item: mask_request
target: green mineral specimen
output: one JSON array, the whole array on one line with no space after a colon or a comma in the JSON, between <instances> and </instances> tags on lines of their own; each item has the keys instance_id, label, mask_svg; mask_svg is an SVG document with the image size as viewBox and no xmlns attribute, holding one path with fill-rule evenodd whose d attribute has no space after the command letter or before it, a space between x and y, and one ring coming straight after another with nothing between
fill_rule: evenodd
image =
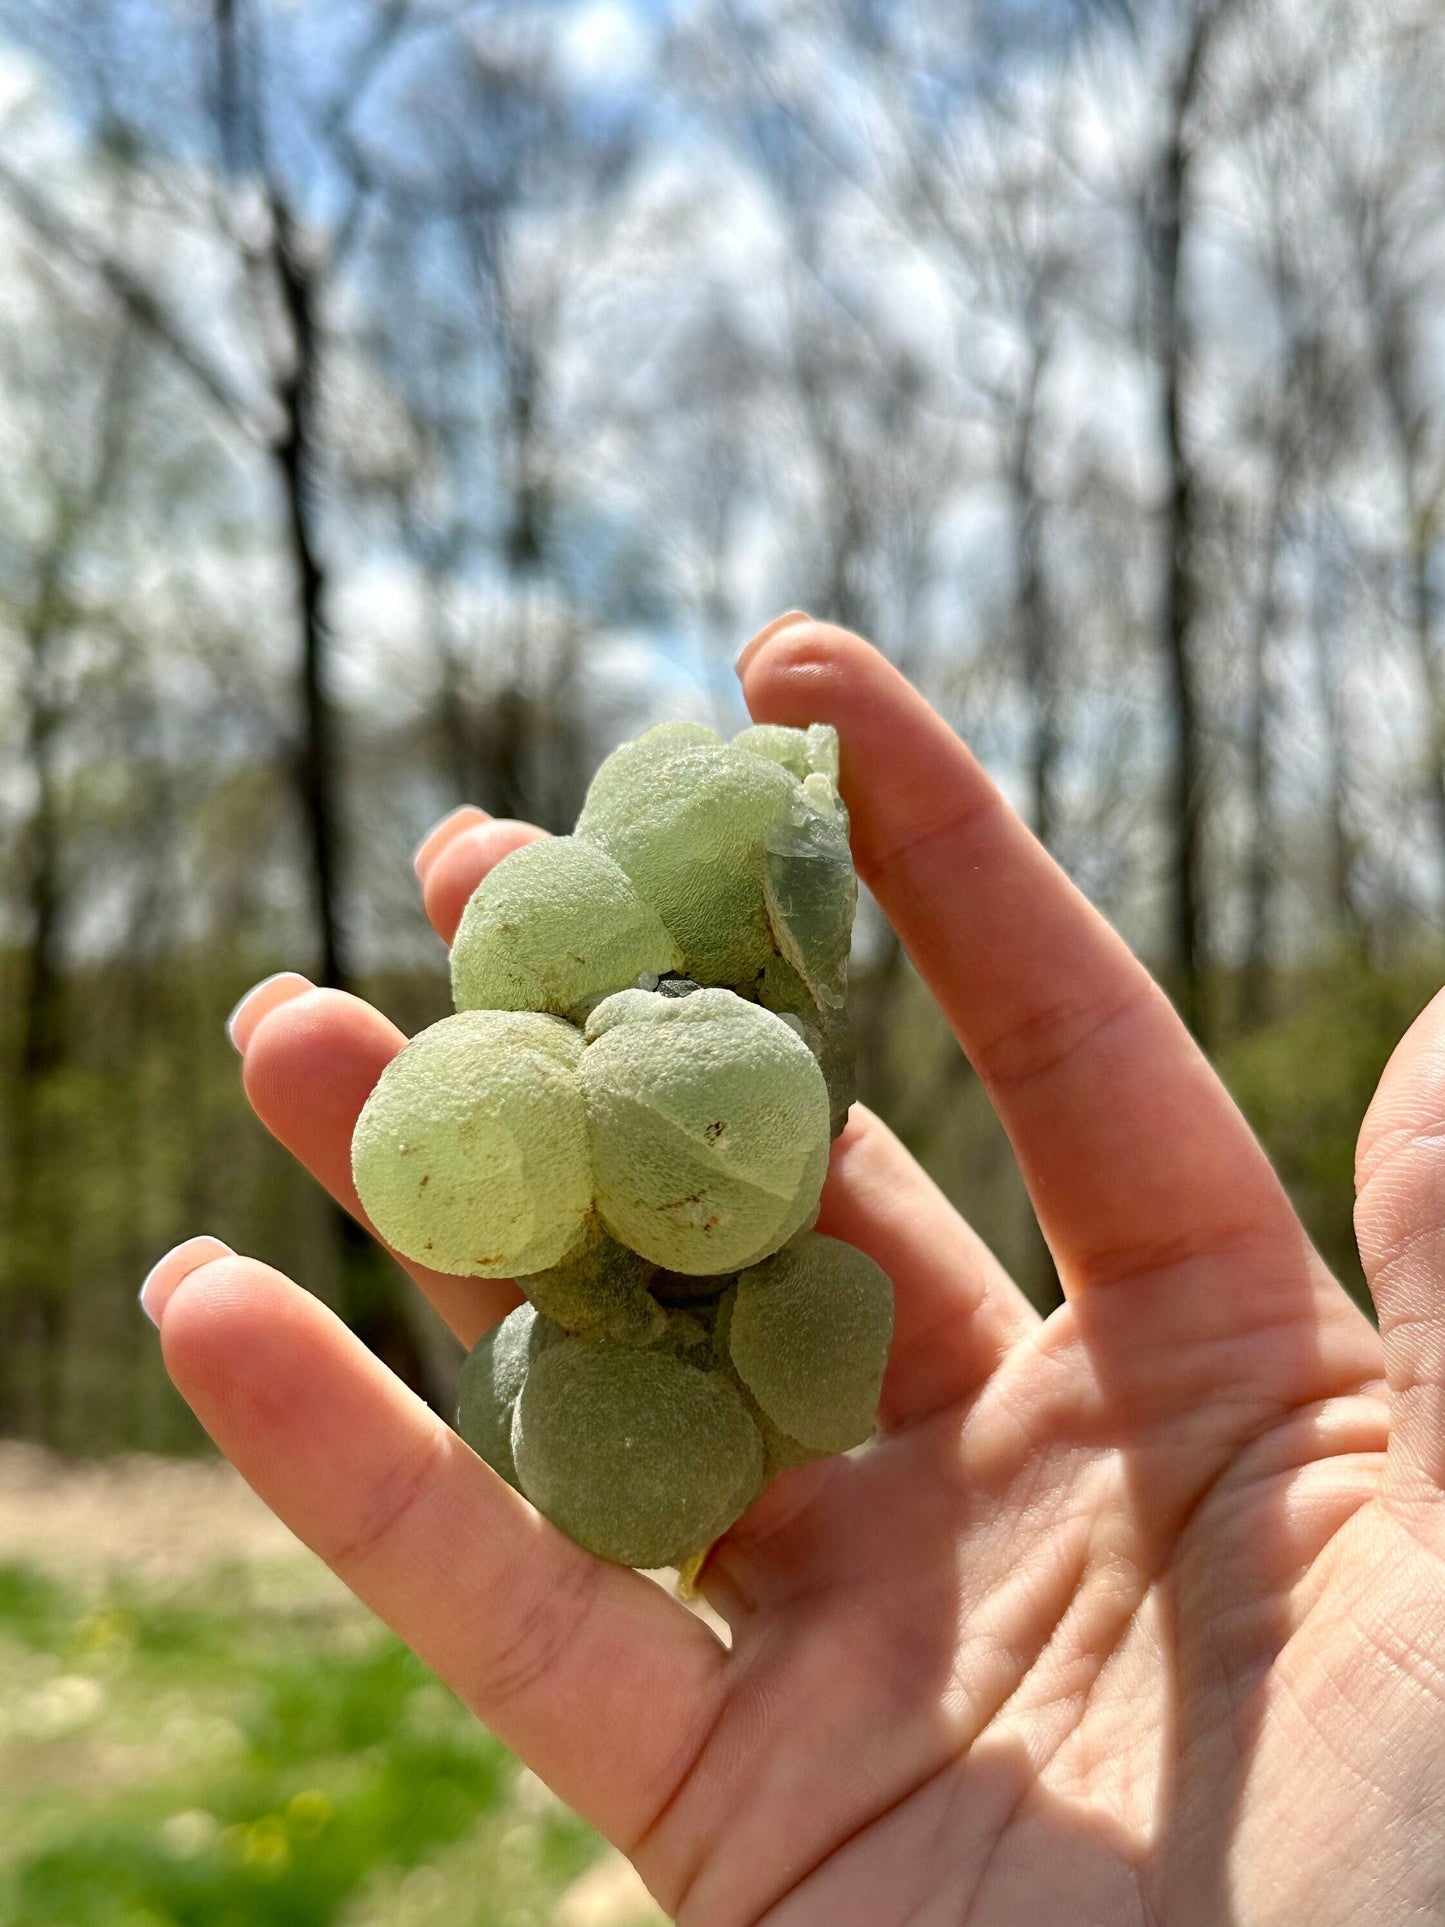
<instances>
[{"instance_id":1,"label":"green mineral specimen","mask_svg":"<svg viewBox=\"0 0 1445 1927\"><path fill-rule=\"evenodd\" d=\"M854 1048L845 1005L856 892L834 730L753 724L728 744L703 725L671 722L621 746L596 772L574 834L524 845L497 865L472 893L451 950L455 1015L419 1034L383 1073L353 1132L353 1174L362 1203L382 1237L407 1257L447 1274L516 1277L528 1301L475 1346L462 1368L457 1428L481 1457L581 1546L622 1565L690 1569L778 1472L855 1447L871 1436L892 1329L892 1286L863 1253L814 1232L830 1146L855 1095Z\"/></svg>"},{"instance_id":2,"label":"green mineral specimen","mask_svg":"<svg viewBox=\"0 0 1445 1927\"><path fill-rule=\"evenodd\" d=\"M802 782L810 775L822 774L836 785L839 775L839 751L836 731L830 725L814 724L803 730L777 725L763 724L746 727L732 739L732 747L780 764Z\"/></svg>"},{"instance_id":3,"label":"green mineral specimen","mask_svg":"<svg viewBox=\"0 0 1445 1927\"><path fill-rule=\"evenodd\" d=\"M776 946L806 985L819 1006L829 1012L841 1011L846 999L848 960L858 889L842 812L799 789L762 833L764 900ZM827 778L813 779L827 792Z\"/></svg>"},{"instance_id":4,"label":"green mineral specimen","mask_svg":"<svg viewBox=\"0 0 1445 1927\"><path fill-rule=\"evenodd\" d=\"M631 1342L647 1342L661 1335L664 1312L647 1287L655 1267L637 1253L616 1242L594 1212L586 1222L581 1242L555 1265L542 1272L517 1277L516 1283L529 1299L551 1322L572 1334L590 1333Z\"/></svg>"},{"instance_id":5,"label":"green mineral specimen","mask_svg":"<svg viewBox=\"0 0 1445 1927\"><path fill-rule=\"evenodd\" d=\"M802 793L801 784L779 765L719 743L680 742L654 754L639 754L649 738L614 754L628 761L618 770L610 758L599 771L577 823L576 835L594 843L618 864L681 945L686 974L709 986L740 986L752 981L775 950L763 900L763 837L770 824Z\"/></svg>"}]
</instances>

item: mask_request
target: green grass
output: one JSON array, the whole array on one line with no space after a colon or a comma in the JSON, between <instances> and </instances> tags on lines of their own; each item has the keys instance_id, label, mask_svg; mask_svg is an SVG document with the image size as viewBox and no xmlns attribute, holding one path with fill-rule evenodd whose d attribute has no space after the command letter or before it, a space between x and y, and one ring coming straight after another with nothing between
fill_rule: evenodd
<instances>
[{"instance_id":1,"label":"green grass","mask_svg":"<svg viewBox=\"0 0 1445 1927\"><path fill-rule=\"evenodd\" d=\"M6 1927L254 1927L529 1927L552 1920L555 1900L601 1851L596 1837L548 1796L405 1649L341 1596L239 1565L163 1594L123 1577L85 1598L29 1567L0 1567L0 1922Z\"/></svg>"}]
</instances>

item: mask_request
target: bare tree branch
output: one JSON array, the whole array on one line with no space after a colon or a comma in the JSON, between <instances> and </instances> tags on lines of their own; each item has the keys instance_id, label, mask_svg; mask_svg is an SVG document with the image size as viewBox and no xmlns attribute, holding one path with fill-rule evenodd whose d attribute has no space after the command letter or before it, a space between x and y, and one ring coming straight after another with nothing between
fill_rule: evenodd
<instances>
[{"instance_id":1,"label":"bare tree branch","mask_svg":"<svg viewBox=\"0 0 1445 1927\"><path fill-rule=\"evenodd\" d=\"M266 449L272 438L233 383L189 335L162 300L104 246L69 219L18 172L0 160L0 193L36 236L61 253L106 290L132 320L196 382L230 422L253 445Z\"/></svg>"}]
</instances>

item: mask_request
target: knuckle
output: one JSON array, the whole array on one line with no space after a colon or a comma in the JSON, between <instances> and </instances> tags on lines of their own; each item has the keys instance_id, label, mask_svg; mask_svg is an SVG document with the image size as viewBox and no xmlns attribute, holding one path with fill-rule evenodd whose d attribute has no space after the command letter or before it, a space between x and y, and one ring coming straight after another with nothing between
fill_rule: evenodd
<instances>
[{"instance_id":1,"label":"knuckle","mask_svg":"<svg viewBox=\"0 0 1445 1927\"><path fill-rule=\"evenodd\" d=\"M1145 1015L1151 1001L1145 993L1131 986L1126 995L1102 1001L1065 999L1034 1008L991 1038L976 1054L980 1072L996 1089L1017 1090L1059 1070L1072 1058L1088 1048L1106 1042L1112 1033Z\"/></svg>"},{"instance_id":2,"label":"knuckle","mask_svg":"<svg viewBox=\"0 0 1445 1927\"><path fill-rule=\"evenodd\" d=\"M348 1529L331 1545L317 1548L326 1563L345 1577L391 1554L394 1545L405 1533L415 1513L424 1500L448 1450L447 1434L439 1431L428 1434L426 1442L392 1469L387 1477L372 1490L365 1505L348 1521Z\"/></svg>"}]
</instances>

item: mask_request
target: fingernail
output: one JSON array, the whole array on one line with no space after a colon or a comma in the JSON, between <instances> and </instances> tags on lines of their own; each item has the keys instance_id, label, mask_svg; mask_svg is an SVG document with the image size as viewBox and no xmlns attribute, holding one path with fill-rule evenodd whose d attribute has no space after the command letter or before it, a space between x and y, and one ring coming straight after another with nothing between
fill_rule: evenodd
<instances>
[{"instance_id":1,"label":"fingernail","mask_svg":"<svg viewBox=\"0 0 1445 1927\"><path fill-rule=\"evenodd\" d=\"M227 1033L235 1049L244 1056L251 1037L262 1019L279 1006L315 988L307 978L297 972L283 971L264 978L244 994L226 1020Z\"/></svg>"},{"instance_id":2,"label":"fingernail","mask_svg":"<svg viewBox=\"0 0 1445 1927\"><path fill-rule=\"evenodd\" d=\"M751 661L764 643L787 627L814 619L806 611L792 610L774 619L753 635L741 648L735 662L735 673L741 678Z\"/></svg>"},{"instance_id":3,"label":"fingernail","mask_svg":"<svg viewBox=\"0 0 1445 1927\"><path fill-rule=\"evenodd\" d=\"M178 1285L192 1271L219 1258L235 1255L232 1248L213 1236L201 1235L182 1242L166 1253L147 1274L138 1295L140 1307L158 1330L166 1306Z\"/></svg>"},{"instance_id":4,"label":"fingernail","mask_svg":"<svg viewBox=\"0 0 1445 1927\"><path fill-rule=\"evenodd\" d=\"M413 858L413 867L419 879L424 881L429 870L440 854L463 830L491 820L488 812L472 805L463 805L453 810L436 823L418 846Z\"/></svg>"}]
</instances>

